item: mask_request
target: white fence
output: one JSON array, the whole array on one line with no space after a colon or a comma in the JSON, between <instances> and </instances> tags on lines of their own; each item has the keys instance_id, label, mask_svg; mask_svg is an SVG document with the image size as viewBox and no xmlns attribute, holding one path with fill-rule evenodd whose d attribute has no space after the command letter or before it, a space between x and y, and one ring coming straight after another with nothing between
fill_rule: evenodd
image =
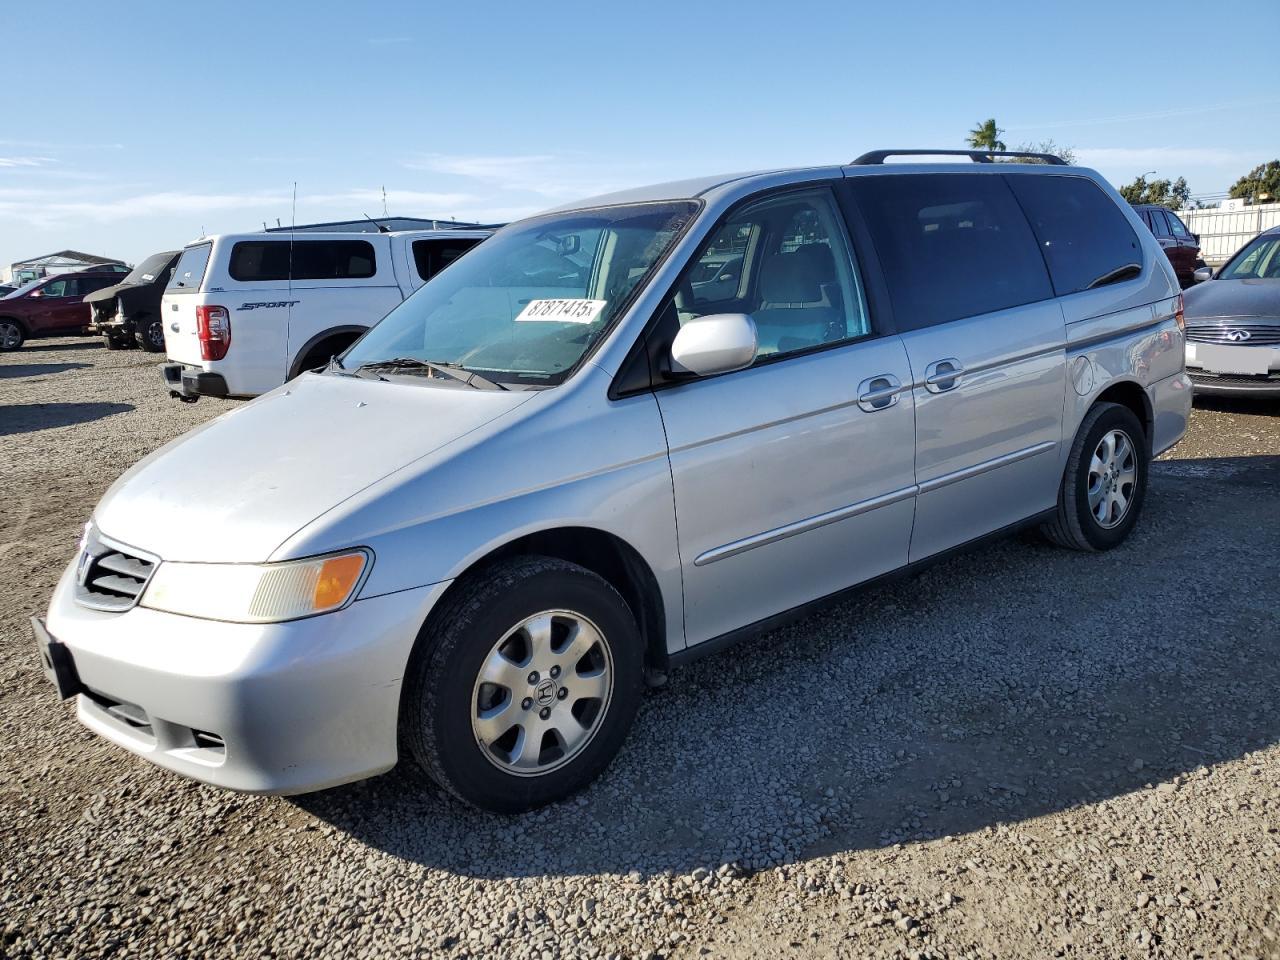
<instances>
[{"instance_id":1,"label":"white fence","mask_svg":"<svg viewBox=\"0 0 1280 960\"><path fill-rule=\"evenodd\" d=\"M1183 209L1176 212L1192 232L1199 234L1202 258L1210 264L1217 265L1225 261L1249 240L1263 230L1280 225L1280 203L1250 205L1237 211Z\"/></svg>"}]
</instances>

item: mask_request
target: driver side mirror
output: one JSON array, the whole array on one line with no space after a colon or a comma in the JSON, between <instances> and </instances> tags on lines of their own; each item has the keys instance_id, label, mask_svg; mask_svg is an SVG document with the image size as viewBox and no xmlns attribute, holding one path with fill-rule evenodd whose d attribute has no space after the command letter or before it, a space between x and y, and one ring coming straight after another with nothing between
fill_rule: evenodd
<instances>
[{"instance_id":1,"label":"driver side mirror","mask_svg":"<svg viewBox=\"0 0 1280 960\"><path fill-rule=\"evenodd\" d=\"M744 369L754 363L758 347L758 338L756 326L751 316L744 314L714 314L692 319L683 324L674 338L671 349L671 366L674 373L706 376Z\"/></svg>"},{"instance_id":2,"label":"driver side mirror","mask_svg":"<svg viewBox=\"0 0 1280 960\"><path fill-rule=\"evenodd\" d=\"M45 296L44 289L37 289L28 294L28 298L39 298Z\"/></svg>"},{"instance_id":3,"label":"driver side mirror","mask_svg":"<svg viewBox=\"0 0 1280 960\"><path fill-rule=\"evenodd\" d=\"M1213 279L1213 269L1207 265L1196 269L1193 274L1193 280L1198 283L1207 281Z\"/></svg>"}]
</instances>

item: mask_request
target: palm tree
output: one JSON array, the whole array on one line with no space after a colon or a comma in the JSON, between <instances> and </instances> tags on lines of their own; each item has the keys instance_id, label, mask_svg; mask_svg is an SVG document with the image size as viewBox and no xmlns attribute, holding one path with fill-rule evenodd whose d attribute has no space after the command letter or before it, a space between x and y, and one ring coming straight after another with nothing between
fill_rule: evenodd
<instances>
[{"instance_id":1,"label":"palm tree","mask_svg":"<svg viewBox=\"0 0 1280 960\"><path fill-rule=\"evenodd\" d=\"M969 134L967 139L970 146L976 149L983 149L995 151L1003 151L1007 149L1006 145L999 137L1003 130L998 127L994 118L989 118L975 127Z\"/></svg>"}]
</instances>

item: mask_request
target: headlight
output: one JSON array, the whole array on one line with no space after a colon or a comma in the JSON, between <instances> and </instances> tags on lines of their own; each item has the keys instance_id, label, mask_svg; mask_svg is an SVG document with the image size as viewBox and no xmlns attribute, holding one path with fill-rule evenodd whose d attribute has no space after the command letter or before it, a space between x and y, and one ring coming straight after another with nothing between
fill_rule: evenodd
<instances>
[{"instance_id":1,"label":"headlight","mask_svg":"<svg viewBox=\"0 0 1280 960\"><path fill-rule=\"evenodd\" d=\"M248 564L162 562L154 573L139 603L144 607L193 617L234 622L257 623L277 622L312 616L341 608L354 595L372 561L372 555L364 549L333 555L280 563Z\"/></svg>"}]
</instances>

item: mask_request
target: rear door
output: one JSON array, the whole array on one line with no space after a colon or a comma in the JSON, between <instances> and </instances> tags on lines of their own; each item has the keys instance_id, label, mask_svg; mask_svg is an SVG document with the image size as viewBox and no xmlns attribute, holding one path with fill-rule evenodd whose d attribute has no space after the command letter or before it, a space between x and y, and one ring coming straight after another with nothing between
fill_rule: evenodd
<instances>
[{"instance_id":1,"label":"rear door","mask_svg":"<svg viewBox=\"0 0 1280 960\"><path fill-rule=\"evenodd\" d=\"M852 189L874 240L892 300L895 320L908 354L915 415L916 480L919 490L909 556L913 562L992 532L1052 506L1057 494L1064 395L1065 326L1037 242L1004 177L982 173L864 176L851 178Z\"/></svg>"},{"instance_id":2,"label":"rear door","mask_svg":"<svg viewBox=\"0 0 1280 960\"><path fill-rule=\"evenodd\" d=\"M899 567L906 562L912 519L914 426L906 351L898 337L873 325L860 273L831 190L824 187L782 193L751 202L721 223L665 305L655 337L667 344L681 325L698 316L727 312L752 313L758 330L760 353L753 367L722 375L674 383L656 392L669 446L684 588L687 643L693 645ZM741 257L740 283L701 287L709 264L726 262L725 252Z\"/></svg>"},{"instance_id":3,"label":"rear door","mask_svg":"<svg viewBox=\"0 0 1280 960\"><path fill-rule=\"evenodd\" d=\"M1183 285L1190 283L1199 258L1199 243L1174 211L1166 211L1165 216L1176 245L1176 252L1170 247L1168 254Z\"/></svg>"},{"instance_id":4,"label":"rear door","mask_svg":"<svg viewBox=\"0 0 1280 960\"><path fill-rule=\"evenodd\" d=\"M202 301L199 293L212 255L213 245L212 241L186 247L181 253L167 284L161 302L161 316L163 321L167 356L172 360L187 364L199 365L203 363L198 338L196 315L196 308Z\"/></svg>"}]
</instances>

